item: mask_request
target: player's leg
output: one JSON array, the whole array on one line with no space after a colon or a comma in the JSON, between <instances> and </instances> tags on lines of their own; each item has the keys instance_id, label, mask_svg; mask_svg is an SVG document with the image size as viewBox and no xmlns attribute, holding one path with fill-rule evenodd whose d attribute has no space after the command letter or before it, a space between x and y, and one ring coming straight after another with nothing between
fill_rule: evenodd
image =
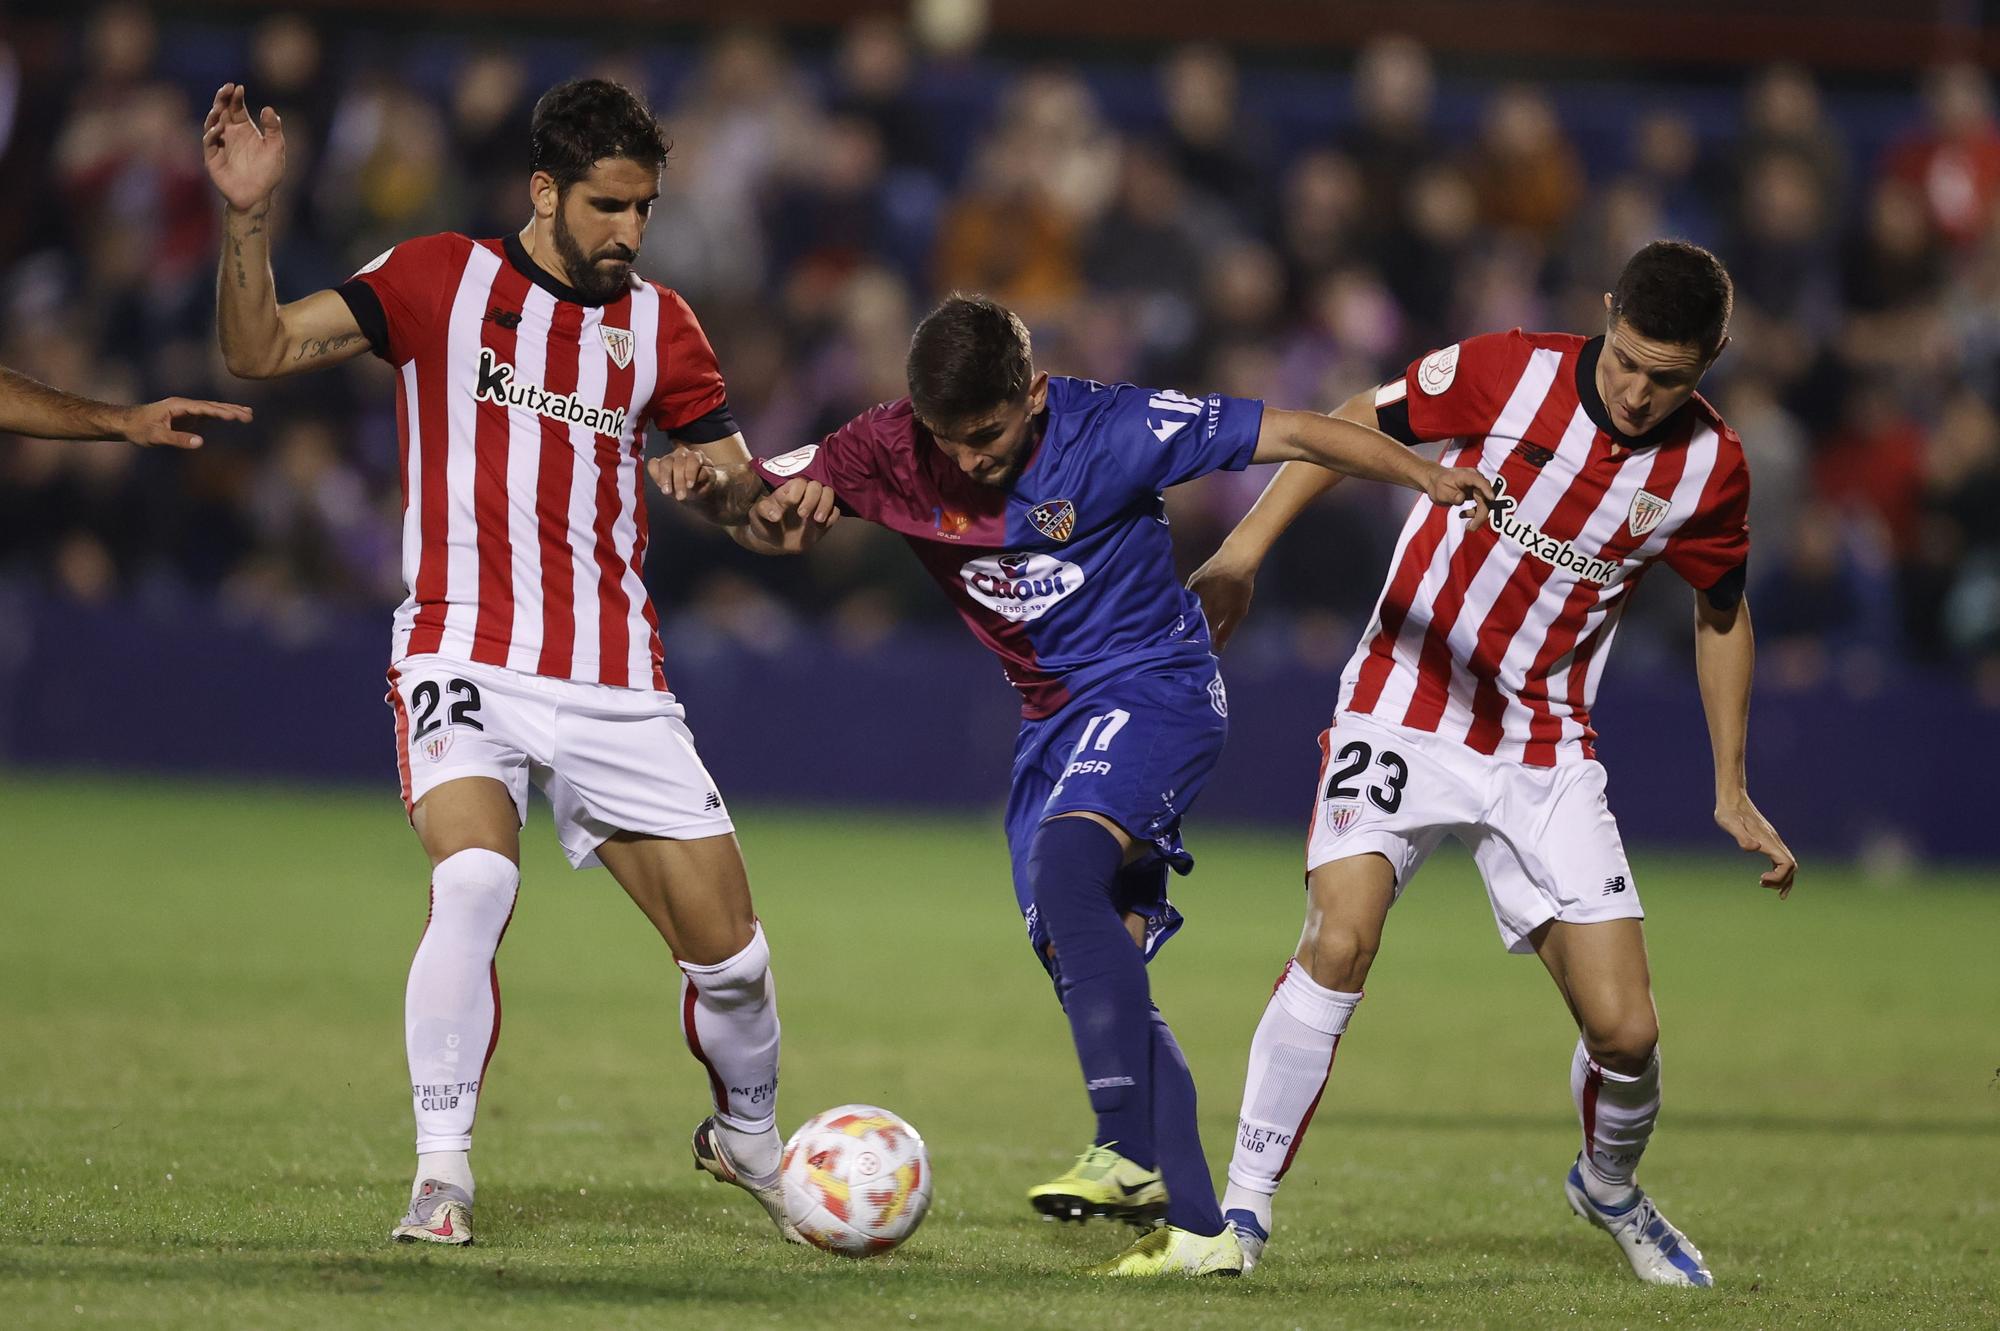
<instances>
[{"instance_id":1,"label":"player's leg","mask_svg":"<svg viewBox=\"0 0 2000 1331\"><path fill-rule=\"evenodd\" d=\"M1049 817L1037 829L1027 863L1036 912L1054 953L1058 987L1097 1124L1093 1145L1111 1149L1147 1175L1158 1171L1152 1104L1152 1010L1144 953L1136 947L1119 904L1119 880L1128 856L1135 853L1131 836L1108 818L1090 812Z\"/></svg>"},{"instance_id":2,"label":"player's leg","mask_svg":"<svg viewBox=\"0 0 2000 1331\"><path fill-rule=\"evenodd\" d=\"M747 874L734 834L677 841L620 832L596 848L600 860L666 941L680 970L682 1024L687 1046L707 1073L719 1132L733 1160L760 1177L776 1169L780 1147L775 1124L780 1032L769 947L753 909Z\"/></svg>"},{"instance_id":3,"label":"player's leg","mask_svg":"<svg viewBox=\"0 0 2000 1331\"><path fill-rule=\"evenodd\" d=\"M577 868L601 862L668 944L679 970L681 1027L688 1047L707 1075L714 1113L694 1129L693 1148L696 1166L755 1195L788 1240L800 1241L784 1212L779 1177L781 1142L775 1124L780 1032L768 942L754 912L748 877L731 823L672 696L633 691L629 696L578 690L566 696L560 715L561 767L546 782L565 852Z\"/></svg>"},{"instance_id":4,"label":"player's leg","mask_svg":"<svg viewBox=\"0 0 2000 1331\"><path fill-rule=\"evenodd\" d=\"M474 1187L469 1155L478 1100L498 1038L501 1012L496 955L519 893L519 826L524 803L534 707L483 679L473 684L458 663L414 657L392 671L390 701L397 717L398 755L411 822L432 865L427 922L410 965L405 996L405 1034L418 1156L409 1211L392 1233L398 1240L469 1244Z\"/></svg>"},{"instance_id":5,"label":"player's leg","mask_svg":"<svg viewBox=\"0 0 2000 1331\"><path fill-rule=\"evenodd\" d=\"M405 999L406 1050L417 1129L417 1159L411 1209L393 1236L406 1241L470 1242L470 1216L474 1187L469 1157L479 1092L498 1039L501 1011L496 957L518 894L518 823L513 798L504 783L487 777L461 777L429 791L414 807L411 819L432 865L429 915L409 970Z\"/></svg>"},{"instance_id":6,"label":"player's leg","mask_svg":"<svg viewBox=\"0 0 2000 1331\"><path fill-rule=\"evenodd\" d=\"M1280 975L1252 1038L1238 1127L1223 1208L1245 1245L1247 1267L1254 1266L1273 1228L1273 1202L1278 1188L1296 1156L1328 1082L1340 1040L1360 998L1396 892L1397 868L1383 853L1371 851L1324 863L1308 874L1307 914L1297 951Z\"/></svg>"},{"instance_id":7,"label":"player's leg","mask_svg":"<svg viewBox=\"0 0 2000 1331\"><path fill-rule=\"evenodd\" d=\"M1306 852L1307 910L1298 948L1279 976L1253 1038L1223 1210L1242 1240L1248 1270L1256 1264L1270 1235L1274 1194L1295 1159L1331 1075L1335 1056L1380 945L1388 910L1448 829L1476 817L1479 795L1466 779L1456 745L1344 712L1319 739L1321 762L1314 784Z\"/></svg>"},{"instance_id":8,"label":"player's leg","mask_svg":"<svg viewBox=\"0 0 2000 1331\"><path fill-rule=\"evenodd\" d=\"M1652 1283L1703 1286L1713 1283L1701 1254L1659 1211L1634 1181L1634 1171L1649 1141L1660 1107L1658 1031L1636 885L1608 804L1603 769L1591 761L1544 769L1515 766L1496 771L1493 822L1472 845L1504 939L1513 951L1533 950L1544 963L1577 1024L1580 1037L1571 1060L1571 1087L1585 1141L1564 1183L1571 1209L1610 1233L1639 1277Z\"/></svg>"},{"instance_id":9,"label":"player's leg","mask_svg":"<svg viewBox=\"0 0 2000 1331\"><path fill-rule=\"evenodd\" d=\"M1705 1258L1685 1234L1667 1220L1636 1182L1635 1171L1650 1139L1661 1105L1657 1023L1640 920L1632 918L1583 923L1552 921L1531 940L1576 1020L1581 1035L1572 1058L1570 1086L1582 1128L1583 1144L1564 1184L1573 1211L1613 1235L1639 1278L1652 1283L1706 1287L1713 1283Z\"/></svg>"},{"instance_id":10,"label":"player's leg","mask_svg":"<svg viewBox=\"0 0 2000 1331\"><path fill-rule=\"evenodd\" d=\"M1608 1205L1623 1205L1634 1191L1634 1173L1650 1137L1659 1107L1658 1023L1652 998L1641 922L1634 918L1586 923L1549 922L1531 937L1535 950L1549 972L1577 1024L1580 1035L1572 1060L1572 1088L1584 1134L1582 1157L1583 1175L1592 1198Z\"/></svg>"}]
</instances>

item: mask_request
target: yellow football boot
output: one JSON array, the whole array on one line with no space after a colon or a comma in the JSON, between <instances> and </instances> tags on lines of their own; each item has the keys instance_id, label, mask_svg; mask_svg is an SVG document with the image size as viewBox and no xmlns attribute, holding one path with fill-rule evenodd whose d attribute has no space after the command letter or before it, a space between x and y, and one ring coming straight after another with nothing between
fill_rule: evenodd
<instances>
[{"instance_id":1,"label":"yellow football boot","mask_svg":"<svg viewBox=\"0 0 2000 1331\"><path fill-rule=\"evenodd\" d=\"M1117 1219L1136 1225L1151 1225L1164 1216L1169 1198L1160 1171L1145 1169L1112 1150L1113 1145L1090 1147L1063 1176L1028 1190L1029 1201L1048 1219L1081 1222L1092 1216Z\"/></svg>"}]
</instances>

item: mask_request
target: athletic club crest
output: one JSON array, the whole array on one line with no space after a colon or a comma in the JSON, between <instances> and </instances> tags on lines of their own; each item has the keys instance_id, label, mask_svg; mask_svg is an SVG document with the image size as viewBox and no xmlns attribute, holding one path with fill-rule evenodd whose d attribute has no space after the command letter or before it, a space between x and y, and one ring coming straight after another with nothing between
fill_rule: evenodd
<instances>
[{"instance_id":1,"label":"athletic club crest","mask_svg":"<svg viewBox=\"0 0 2000 1331\"><path fill-rule=\"evenodd\" d=\"M1030 522L1041 534L1056 542L1066 542L1073 533L1075 525L1075 507L1071 501L1063 499L1046 501L1033 507L1027 515Z\"/></svg>"},{"instance_id":2,"label":"athletic club crest","mask_svg":"<svg viewBox=\"0 0 2000 1331\"><path fill-rule=\"evenodd\" d=\"M427 759L435 763L444 757L452 745L454 732L448 728L443 731L424 740L422 744L422 750Z\"/></svg>"},{"instance_id":3,"label":"athletic club crest","mask_svg":"<svg viewBox=\"0 0 2000 1331\"><path fill-rule=\"evenodd\" d=\"M1343 834L1353 826L1360 814L1360 807L1358 803L1331 804L1326 805L1326 822L1331 833L1337 836Z\"/></svg>"},{"instance_id":4,"label":"athletic club crest","mask_svg":"<svg viewBox=\"0 0 2000 1331\"><path fill-rule=\"evenodd\" d=\"M612 360L621 370L629 367L633 358L634 338L632 330L600 325L599 332L606 350Z\"/></svg>"},{"instance_id":5,"label":"athletic club crest","mask_svg":"<svg viewBox=\"0 0 2000 1331\"><path fill-rule=\"evenodd\" d=\"M1632 537L1643 537L1659 525L1670 509L1670 502L1642 489L1634 495L1628 517L1628 526Z\"/></svg>"}]
</instances>

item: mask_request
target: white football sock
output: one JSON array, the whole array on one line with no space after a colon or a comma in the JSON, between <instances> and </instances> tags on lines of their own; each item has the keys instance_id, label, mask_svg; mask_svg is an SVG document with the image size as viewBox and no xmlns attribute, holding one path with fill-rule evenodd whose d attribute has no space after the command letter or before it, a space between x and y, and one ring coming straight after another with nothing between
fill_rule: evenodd
<instances>
[{"instance_id":1,"label":"white football sock","mask_svg":"<svg viewBox=\"0 0 2000 1331\"><path fill-rule=\"evenodd\" d=\"M474 1191L474 1184L469 1162L469 1153L464 1151L439 1151L419 1153L416 1173L412 1186L413 1201L427 1179L460 1187L470 1197Z\"/></svg>"},{"instance_id":2,"label":"white football sock","mask_svg":"<svg viewBox=\"0 0 2000 1331\"><path fill-rule=\"evenodd\" d=\"M682 962L682 1023L689 1049L707 1070L718 1123L732 1159L748 1174L762 1178L778 1168L779 1145L775 1130L775 1100L778 1080L780 1026L777 1014L774 981L769 968L770 951L760 923L747 946L728 960L708 966Z\"/></svg>"},{"instance_id":3,"label":"white football sock","mask_svg":"<svg viewBox=\"0 0 2000 1331\"><path fill-rule=\"evenodd\" d=\"M430 918L411 965L406 993L406 1046L417 1129L416 1144L419 1155L468 1151L481 1081L498 1035L501 1014L495 956L516 901L520 870L504 856L489 850L467 849L446 858L433 869Z\"/></svg>"},{"instance_id":4,"label":"white football sock","mask_svg":"<svg viewBox=\"0 0 2000 1331\"><path fill-rule=\"evenodd\" d=\"M1630 1076L1610 1071L1591 1060L1580 1038L1572 1058L1571 1087L1584 1132L1581 1175L1587 1192L1599 1204L1614 1207L1623 1205L1634 1192L1633 1176L1654 1127L1660 1106L1659 1056L1656 1051L1642 1074Z\"/></svg>"},{"instance_id":5,"label":"white football sock","mask_svg":"<svg viewBox=\"0 0 2000 1331\"><path fill-rule=\"evenodd\" d=\"M1322 988L1294 959L1282 973L1253 1037L1234 1153L1231 1160L1223 1209L1251 1210L1268 1234L1271 1224L1271 1200L1293 1158L1330 1075L1337 1044L1363 994Z\"/></svg>"}]
</instances>

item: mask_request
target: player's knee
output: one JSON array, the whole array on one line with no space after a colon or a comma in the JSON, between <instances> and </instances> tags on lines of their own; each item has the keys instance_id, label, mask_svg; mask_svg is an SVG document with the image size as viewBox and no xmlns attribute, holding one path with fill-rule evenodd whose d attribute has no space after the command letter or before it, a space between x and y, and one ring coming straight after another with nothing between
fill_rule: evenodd
<instances>
[{"instance_id":1,"label":"player's knee","mask_svg":"<svg viewBox=\"0 0 2000 1331\"><path fill-rule=\"evenodd\" d=\"M1309 975L1321 987L1344 992L1353 992L1361 988L1378 950L1380 940L1379 931L1365 930L1349 922L1321 918L1310 921L1297 956Z\"/></svg>"},{"instance_id":2,"label":"player's knee","mask_svg":"<svg viewBox=\"0 0 2000 1331\"><path fill-rule=\"evenodd\" d=\"M439 862L433 869L431 889L432 924L475 925L482 934L490 934L494 945L512 910L519 886L519 869L509 858L488 849L461 850Z\"/></svg>"},{"instance_id":3,"label":"player's knee","mask_svg":"<svg viewBox=\"0 0 2000 1331\"><path fill-rule=\"evenodd\" d=\"M688 980L711 1005L724 1008L752 1007L765 1001L769 987L770 949L760 923L753 927L749 943L733 956L712 965L702 965L682 961L678 963Z\"/></svg>"},{"instance_id":4,"label":"player's knee","mask_svg":"<svg viewBox=\"0 0 2000 1331\"><path fill-rule=\"evenodd\" d=\"M1659 1033L1657 1019L1649 1003L1645 1008L1620 1015L1610 1020L1587 1024L1583 1034L1585 1046L1592 1059L1602 1066L1621 1075L1633 1076L1642 1075L1656 1053Z\"/></svg>"}]
</instances>

